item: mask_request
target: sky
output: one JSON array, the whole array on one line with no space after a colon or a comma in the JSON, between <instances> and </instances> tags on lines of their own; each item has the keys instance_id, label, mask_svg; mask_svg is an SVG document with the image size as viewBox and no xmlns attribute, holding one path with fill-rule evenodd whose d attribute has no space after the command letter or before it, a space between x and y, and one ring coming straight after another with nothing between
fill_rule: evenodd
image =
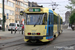
<instances>
[{"instance_id":1,"label":"sky","mask_svg":"<svg viewBox=\"0 0 75 50\"><path fill-rule=\"evenodd\" d=\"M69 5L69 1L67 0L28 0L31 2L44 3L49 3L51 4L37 4L39 5L43 5L43 7L51 8L52 9L51 3L52 4L53 2L57 2L55 3L59 5L54 7L55 8L55 12L60 15L63 19L64 22L65 20L65 14L67 11L71 11L68 9L64 7L67 5Z\"/></svg>"}]
</instances>

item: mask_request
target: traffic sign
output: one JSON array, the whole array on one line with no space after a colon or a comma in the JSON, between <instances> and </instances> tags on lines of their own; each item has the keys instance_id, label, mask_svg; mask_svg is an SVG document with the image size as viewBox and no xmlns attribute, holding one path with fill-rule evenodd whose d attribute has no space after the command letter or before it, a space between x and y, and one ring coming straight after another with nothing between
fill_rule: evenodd
<instances>
[{"instance_id":1,"label":"traffic sign","mask_svg":"<svg viewBox=\"0 0 75 50\"><path fill-rule=\"evenodd\" d=\"M8 12L7 15L8 17Z\"/></svg>"},{"instance_id":2,"label":"traffic sign","mask_svg":"<svg viewBox=\"0 0 75 50\"><path fill-rule=\"evenodd\" d=\"M9 16L7 12L7 18L8 20L8 16Z\"/></svg>"}]
</instances>

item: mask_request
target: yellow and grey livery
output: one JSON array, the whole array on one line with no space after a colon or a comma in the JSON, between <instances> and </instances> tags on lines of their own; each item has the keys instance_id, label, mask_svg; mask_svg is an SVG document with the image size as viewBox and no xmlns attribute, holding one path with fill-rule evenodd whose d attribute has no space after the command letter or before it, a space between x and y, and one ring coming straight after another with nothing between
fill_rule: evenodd
<instances>
[{"instance_id":1,"label":"yellow and grey livery","mask_svg":"<svg viewBox=\"0 0 75 50\"><path fill-rule=\"evenodd\" d=\"M25 9L24 13L25 11L25 18L26 16L25 20L26 18L25 22L26 26L25 24L25 31L24 29L25 33L24 40L26 42L40 42L38 41L42 42L46 42L51 41L56 37L62 32L61 26L62 20L60 16L61 15L59 15L52 10L48 8L38 7L30 7L26 9Z\"/></svg>"}]
</instances>

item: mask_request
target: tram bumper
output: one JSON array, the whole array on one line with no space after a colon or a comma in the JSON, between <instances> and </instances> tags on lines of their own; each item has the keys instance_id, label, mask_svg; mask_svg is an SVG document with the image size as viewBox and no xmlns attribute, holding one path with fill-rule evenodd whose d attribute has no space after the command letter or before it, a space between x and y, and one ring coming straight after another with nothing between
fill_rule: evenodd
<instances>
[{"instance_id":1,"label":"tram bumper","mask_svg":"<svg viewBox=\"0 0 75 50\"><path fill-rule=\"evenodd\" d=\"M25 39L43 39L43 36L25 36Z\"/></svg>"}]
</instances>

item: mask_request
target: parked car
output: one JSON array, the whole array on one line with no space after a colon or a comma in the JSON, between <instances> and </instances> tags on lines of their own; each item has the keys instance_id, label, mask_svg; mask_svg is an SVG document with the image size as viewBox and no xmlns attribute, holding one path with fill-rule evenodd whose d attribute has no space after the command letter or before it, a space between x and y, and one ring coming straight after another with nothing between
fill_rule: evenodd
<instances>
[{"instance_id":1,"label":"parked car","mask_svg":"<svg viewBox=\"0 0 75 50\"><path fill-rule=\"evenodd\" d=\"M15 23L10 23L8 27L8 31L11 31L11 27L13 31L16 29L16 32L19 28L19 25L21 24Z\"/></svg>"},{"instance_id":2,"label":"parked car","mask_svg":"<svg viewBox=\"0 0 75 50\"><path fill-rule=\"evenodd\" d=\"M0 31L2 29L2 25L0 23Z\"/></svg>"}]
</instances>

